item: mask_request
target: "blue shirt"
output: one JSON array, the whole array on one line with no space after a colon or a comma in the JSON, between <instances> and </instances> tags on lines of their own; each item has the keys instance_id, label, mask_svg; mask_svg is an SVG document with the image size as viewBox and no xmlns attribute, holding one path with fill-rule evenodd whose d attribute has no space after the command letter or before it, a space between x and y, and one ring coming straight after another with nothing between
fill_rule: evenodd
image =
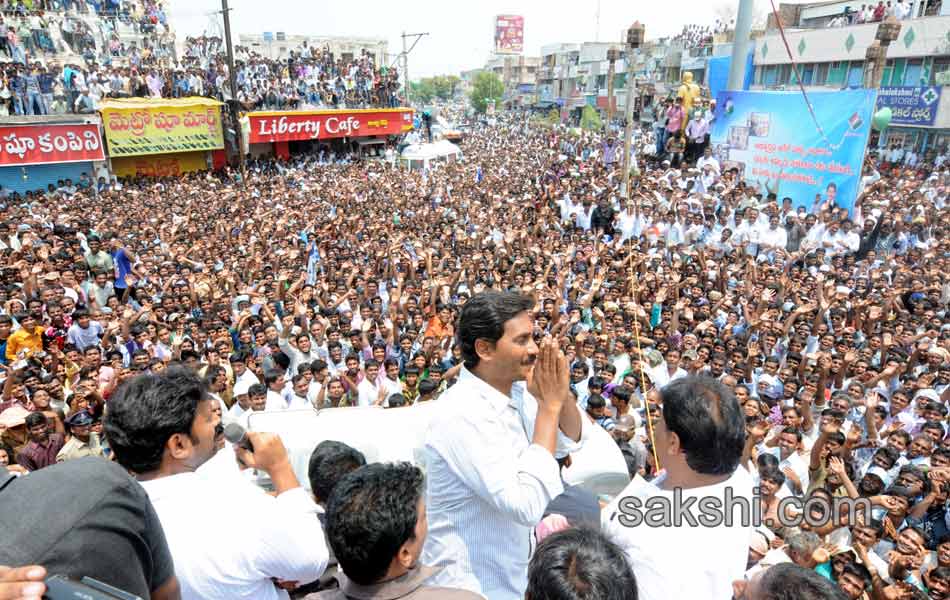
<instances>
[{"instance_id":1,"label":"blue shirt","mask_svg":"<svg viewBox=\"0 0 950 600\"><path fill-rule=\"evenodd\" d=\"M126 275L131 274L131 263L123 247L121 248L111 254L112 256L115 267L115 282L114 287L117 289L125 289L128 287L125 280Z\"/></svg>"}]
</instances>

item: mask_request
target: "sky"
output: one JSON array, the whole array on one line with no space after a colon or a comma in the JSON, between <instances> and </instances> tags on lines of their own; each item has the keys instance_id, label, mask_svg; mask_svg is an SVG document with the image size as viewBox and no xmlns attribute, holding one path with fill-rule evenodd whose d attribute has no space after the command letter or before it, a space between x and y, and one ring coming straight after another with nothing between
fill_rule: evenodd
<instances>
[{"instance_id":1,"label":"sky","mask_svg":"<svg viewBox=\"0 0 950 600\"><path fill-rule=\"evenodd\" d=\"M437 1L433 0L355 0L332 2L321 0L230 0L232 34L236 45L238 34L284 31L288 34L377 37L388 39L390 54L395 56L402 48L401 33L428 32L409 55L409 72L412 79L440 74L457 74L461 71L481 67L491 55L495 14L523 15L525 19L525 56L538 56L543 45L557 43L578 43L588 41L620 41L623 31L637 19L645 25L647 39L663 37L680 31L685 24L713 24L717 16L732 17L739 0L518 0ZM170 0L173 24L179 37L203 34L221 7L221 0ZM768 0L755 0L761 13ZM597 25L598 5L600 10L599 31Z\"/></svg>"}]
</instances>

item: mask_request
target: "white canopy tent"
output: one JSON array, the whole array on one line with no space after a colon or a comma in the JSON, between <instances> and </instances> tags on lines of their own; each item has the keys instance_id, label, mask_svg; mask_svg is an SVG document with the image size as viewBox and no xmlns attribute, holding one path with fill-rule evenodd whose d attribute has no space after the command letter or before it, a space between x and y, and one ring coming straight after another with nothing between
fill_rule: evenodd
<instances>
[{"instance_id":1,"label":"white canopy tent","mask_svg":"<svg viewBox=\"0 0 950 600\"><path fill-rule=\"evenodd\" d=\"M446 140L441 140L431 143L411 144L402 151L400 158L400 163L410 169L424 169L431 168L433 162L454 162L462 159L462 152L458 146Z\"/></svg>"}]
</instances>

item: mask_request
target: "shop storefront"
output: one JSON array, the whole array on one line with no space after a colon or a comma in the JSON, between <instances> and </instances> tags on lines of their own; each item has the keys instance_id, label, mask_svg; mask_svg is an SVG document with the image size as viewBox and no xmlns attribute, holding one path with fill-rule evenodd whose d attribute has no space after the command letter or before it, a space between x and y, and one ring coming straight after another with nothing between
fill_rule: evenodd
<instances>
[{"instance_id":1,"label":"shop storefront","mask_svg":"<svg viewBox=\"0 0 950 600\"><path fill-rule=\"evenodd\" d=\"M892 113L892 119L890 125L881 136L871 142L879 148L901 147L905 150L912 150L922 156L936 153L947 147L950 137L950 94L942 94L942 86L882 86L879 91L876 108L888 107Z\"/></svg>"},{"instance_id":2,"label":"shop storefront","mask_svg":"<svg viewBox=\"0 0 950 600\"><path fill-rule=\"evenodd\" d=\"M76 185L84 174L93 181L104 172L105 158L98 118L72 117L60 119L47 116L31 117L9 117L0 121L0 185L6 190L23 194L29 191L45 191L50 184L56 186L68 179Z\"/></svg>"},{"instance_id":3,"label":"shop storefront","mask_svg":"<svg viewBox=\"0 0 950 600\"><path fill-rule=\"evenodd\" d=\"M111 100L102 104L101 112L112 172L119 177L138 176L166 177L210 169L215 162L214 153L224 154L224 148L221 103L212 99L194 97L178 99L143 99Z\"/></svg>"},{"instance_id":4,"label":"shop storefront","mask_svg":"<svg viewBox=\"0 0 950 600\"><path fill-rule=\"evenodd\" d=\"M292 154L313 150L322 144L334 150L356 150L355 140L386 139L411 131L413 127L413 110L408 108L390 109L336 110L260 112L246 113L245 133L251 156L274 155L287 159Z\"/></svg>"}]
</instances>

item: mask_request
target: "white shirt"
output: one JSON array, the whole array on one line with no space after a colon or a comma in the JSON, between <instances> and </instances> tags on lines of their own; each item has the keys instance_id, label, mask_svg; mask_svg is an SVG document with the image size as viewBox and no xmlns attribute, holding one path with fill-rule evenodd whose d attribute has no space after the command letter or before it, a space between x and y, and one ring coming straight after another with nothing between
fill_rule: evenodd
<instances>
[{"instance_id":1,"label":"white shirt","mask_svg":"<svg viewBox=\"0 0 950 600\"><path fill-rule=\"evenodd\" d=\"M721 168L719 162L716 158L711 156L709 157L702 156L697 160L696 164L696 168L702 172L704 167L708 164L713 166L716 173L721 172Z\"/></svg>"},{"instance_id":2,"label":"white shirt","mask_svg":"<svg viewBox=\"0 0 950 600\"><path fill-rule=\"evenodd\" d=\"M605 534L623 550L636 577L639 600L704 599L727 599L732 597L732 581L742 579L746 568L751 528L742 523L742 510L733 509L733 526L719 525L706 528L698 518L703 514L697 505L693 503L691 512L698 521L696 527L684 519L679 527L626 526L620 521L619 503L622 498L634 496L643 502L652 497L666 497L672 505L673 492L657 488L664 475L654 482L648 482L638 475L631 482L601 513L601 526ZM724 502L728 488L734 498L746 498L751 506L752 482L750 474L740 466L727 481L711 486L682 490L682 499L712 497ZM640 508L641 514L646 514L646 508Z\"/></svg>"},{"instance_id":3,"label":"white shirt","mask_svg":"<svg viewBox=\"0 0 950 600\"><path fill-rule=\"evenodd\" d=\"M770 227L760 234L760 243L764 246L770 249L775 248L785 249L787 242L787 233L784 228L779 227L772 229Z\"/></svg>"},{"instance_id":4,"label":"white shirt","mask_svg":"<svg viewBox=\"0 0 950 600\"><path fill-rule=\"evenodd\" d=\"M423 450L427 474L427 503L429 530L421 562L444 570L429 580L429 584L466 589L483 595L492 600L522 600L527 584L527 567L532 548L533 531L551 500L563 492L558 463L547 450L531 442L538 408L536 400L526 391L524 382L516 382L508 398L463 367L458 382L442 395L427 432ZM581 415L581 439L577 444L558 432L558 454L562 455L579 449L592 424Z\"/></svg>"},{"instance_id":5,"label":"white shirt","mask_svg":"<svg viewBox=\"0 0 950 600\"><path fill-rule=\"evenodd\" d=\"M323 532L316 514L316 505L305 489L300 487L272 498L254 485L236 478L213 477L203 473L184 473L141 482L157 512L173 558L183 600L237 599L272 600L289 598L287 593L276 588L271 578L309 583L319 577L325 569L329 556ZM198 498L216 507L213 514L201 509L194 501Z\"/></svg>"},{"instance_id":6,"label":"white shirt","mask_svg":"<svg viewBox=\"0 0 950 600\"><path fill-rule=\"evenodd\" d=\"M235 387L237 387L239 383L243 383L249 386L255 384L260 383L258 377L249 369L245 368L241 375L235 378Z\"/></svg>"},{"instance_id":7,"label":"white shirt","mask_svg":"<svg viewBox=\"0 0 950 600\"><path fill-rule=\"evenodd\" d=\"M368 377L366 377L357 385L358 399L358 406L364 407L367 406L373 406L378 398L379 394L379 387L373 384Z\"/></svg>"},{"instance_id":8,"label":"white shirt","mask_svg":"<svg viewBox=\"0 0 950 600\"><path fill-rule=\"evenodd\" d=\"M290 363L287 372L291 375L297 375L299 365L312 362L321 358L316 348L311 347L310 351L305 353L290 344L288 339L282 337L278 339L278 346L290 359Z\"/></svg>"}]
</instances>

